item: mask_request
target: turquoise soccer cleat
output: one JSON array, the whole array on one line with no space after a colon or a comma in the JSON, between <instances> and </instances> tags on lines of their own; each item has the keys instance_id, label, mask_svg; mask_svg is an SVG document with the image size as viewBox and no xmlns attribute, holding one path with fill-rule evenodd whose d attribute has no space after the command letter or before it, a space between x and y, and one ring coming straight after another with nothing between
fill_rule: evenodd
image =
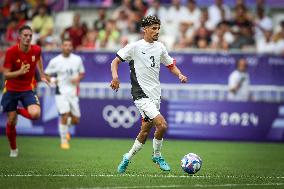
<instances>
[{"instance_id":1,"label":"turquoise soccer cleat","mask_svg":"<svg viewBox=\"0 0 284 189\"><path fill-rule=\"evenodd\" d=\"M125 172L130 161L129 160L127 157L128 154L127 153L123 155L123 158L119 165L117 170L118 170L119 173L124 173Z\"/></svg>"},{"instance_id":2,"label":"turquoise soccer cleat","mask_svg":"<svg viewBox=\"0 0 284 189\"><path fill-rule=\"evenodd\" d=\"M160 169L164 171L170 171L170 166L166 163L165 159L161 156L159 157L155 157L153 156L152 158L153 162L157 164L158 166L159 164Z\"/></svg>"}]
</instances>

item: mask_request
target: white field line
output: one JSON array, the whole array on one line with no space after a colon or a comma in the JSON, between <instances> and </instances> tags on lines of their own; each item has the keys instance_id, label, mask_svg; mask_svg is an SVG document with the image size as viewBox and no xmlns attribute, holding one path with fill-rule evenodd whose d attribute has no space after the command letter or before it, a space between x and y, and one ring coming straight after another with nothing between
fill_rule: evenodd
<instances>
[{"instance_id":1,"label":"white field line","mask_svg":"<svg viewBox=\"0 0 284 189\"><path fill-rule=\"evenodd\" d=\"M218 178L233 178L237 179L248 178L248 176L246 175L240 175L236 176L232 175L156 175L138 174L0 174L0 177L137 177L156 178L199 178L203 179ZM250 175L249 178L264 179L284 179L284 176L254 176Z\"/></svg>"},{"instance_id":2,"label":"white field line","mask_svg":"<svg viewBox=\"0 0 284 189\"><path fill-rule=\"evenodd\" d=\"M165 185L147 186L124 186L106 187L102 187L84 188L77 188L80 189L129 189L150 188L200 188L217 187L227 187L231 188L234 187L251 186L283 186L284 184L284 183L266 183L260 184L254 183L256 184L225 184L207 185L208 184L203 185L199 184L191 185ZM65 189L69 189L67 188L62 188Z\"/></svg>"}]
</instances>

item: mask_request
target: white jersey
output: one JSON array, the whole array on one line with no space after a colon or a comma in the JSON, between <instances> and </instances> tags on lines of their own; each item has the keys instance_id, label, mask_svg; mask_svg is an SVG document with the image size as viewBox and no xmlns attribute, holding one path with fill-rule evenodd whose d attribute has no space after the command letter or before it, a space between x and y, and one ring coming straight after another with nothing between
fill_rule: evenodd
<instances>
[{"instance_id":1,"label":"white jersey","mask_svg":"<svg viewBox=\"0 0 284 189\"><path fill-rule=\"evenodd\" d=\"M235 88L240 82L240 88L234 93L230 91L229 90L228 98L229 100L236 101L245 101L249 100L249 89L250 81L249 74L245 72L241 72L237 70L235 70L230 74L228 84L229 82L229 89Z\"/></svg>"},{"instance_id":2,"label":"white jersey","mask_svg":"<svg viewBox=\"0 0 284 189\"><path fill-rule=\"evenodd\" d=\"M82 61L81 57L77 55L71 53L68 57L65 57L61 54L51 59L46 69L45 68L45 73L49 75L56 75L57 79L57 88L58 86L57 94L62 94L70 96L76 96L78 93L78 87L80 87L76 85L71 82L72 79L79 76L79 74L83 74L85 71Z\"/></svg>"},{"instance_id":3,"label":"white jersey","mask_svg":"<svg viewBox=\"0 0 284 189\"><path fill-rule=\"evenodd\" d=\"M159 79L160 65L162 62L165 66L169 66L174 64L174 59L169 56L167 51L165 47L161 42L157 42L149 43L142 39L138 41L127 45L123 48L117 52L117 57L123 61L127 61L129 64L131 73L130 78L131 76L131 83L132 87L131 92L134 100L145 98L160 99L161 95L161 88Z\"/></svg>"}]
</instances>

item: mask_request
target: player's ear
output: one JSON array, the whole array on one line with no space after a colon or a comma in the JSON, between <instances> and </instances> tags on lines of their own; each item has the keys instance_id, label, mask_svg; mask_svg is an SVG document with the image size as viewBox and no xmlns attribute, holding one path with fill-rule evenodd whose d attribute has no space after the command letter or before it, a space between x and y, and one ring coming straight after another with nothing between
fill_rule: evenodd
<instances>
[{"instance_id":1,"label":"player's ear","mask_svg":"<svg viewBox=\"0 0 284 189\"><path fill-rule=\"evenodd\" d=\"M145 33L148 27L142 27L143 32Z\"/></svg>"}]
</instances>

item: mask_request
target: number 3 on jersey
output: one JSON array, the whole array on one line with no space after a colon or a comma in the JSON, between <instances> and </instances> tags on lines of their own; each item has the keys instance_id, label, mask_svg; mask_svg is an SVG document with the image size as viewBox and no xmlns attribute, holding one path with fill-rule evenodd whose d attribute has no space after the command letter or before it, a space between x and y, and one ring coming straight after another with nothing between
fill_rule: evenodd
<instances>
[{"instance_id":1,"label":"number 3 on jersey","mask_svg":"<svg viewBox=\"0 0 284 189\"><path fill-rule=\"evenodd\" d=\"M155 67L155 58L156 57L152 56L150 58L152 61L151 67Z\"/></svg>"}]
</instances>

